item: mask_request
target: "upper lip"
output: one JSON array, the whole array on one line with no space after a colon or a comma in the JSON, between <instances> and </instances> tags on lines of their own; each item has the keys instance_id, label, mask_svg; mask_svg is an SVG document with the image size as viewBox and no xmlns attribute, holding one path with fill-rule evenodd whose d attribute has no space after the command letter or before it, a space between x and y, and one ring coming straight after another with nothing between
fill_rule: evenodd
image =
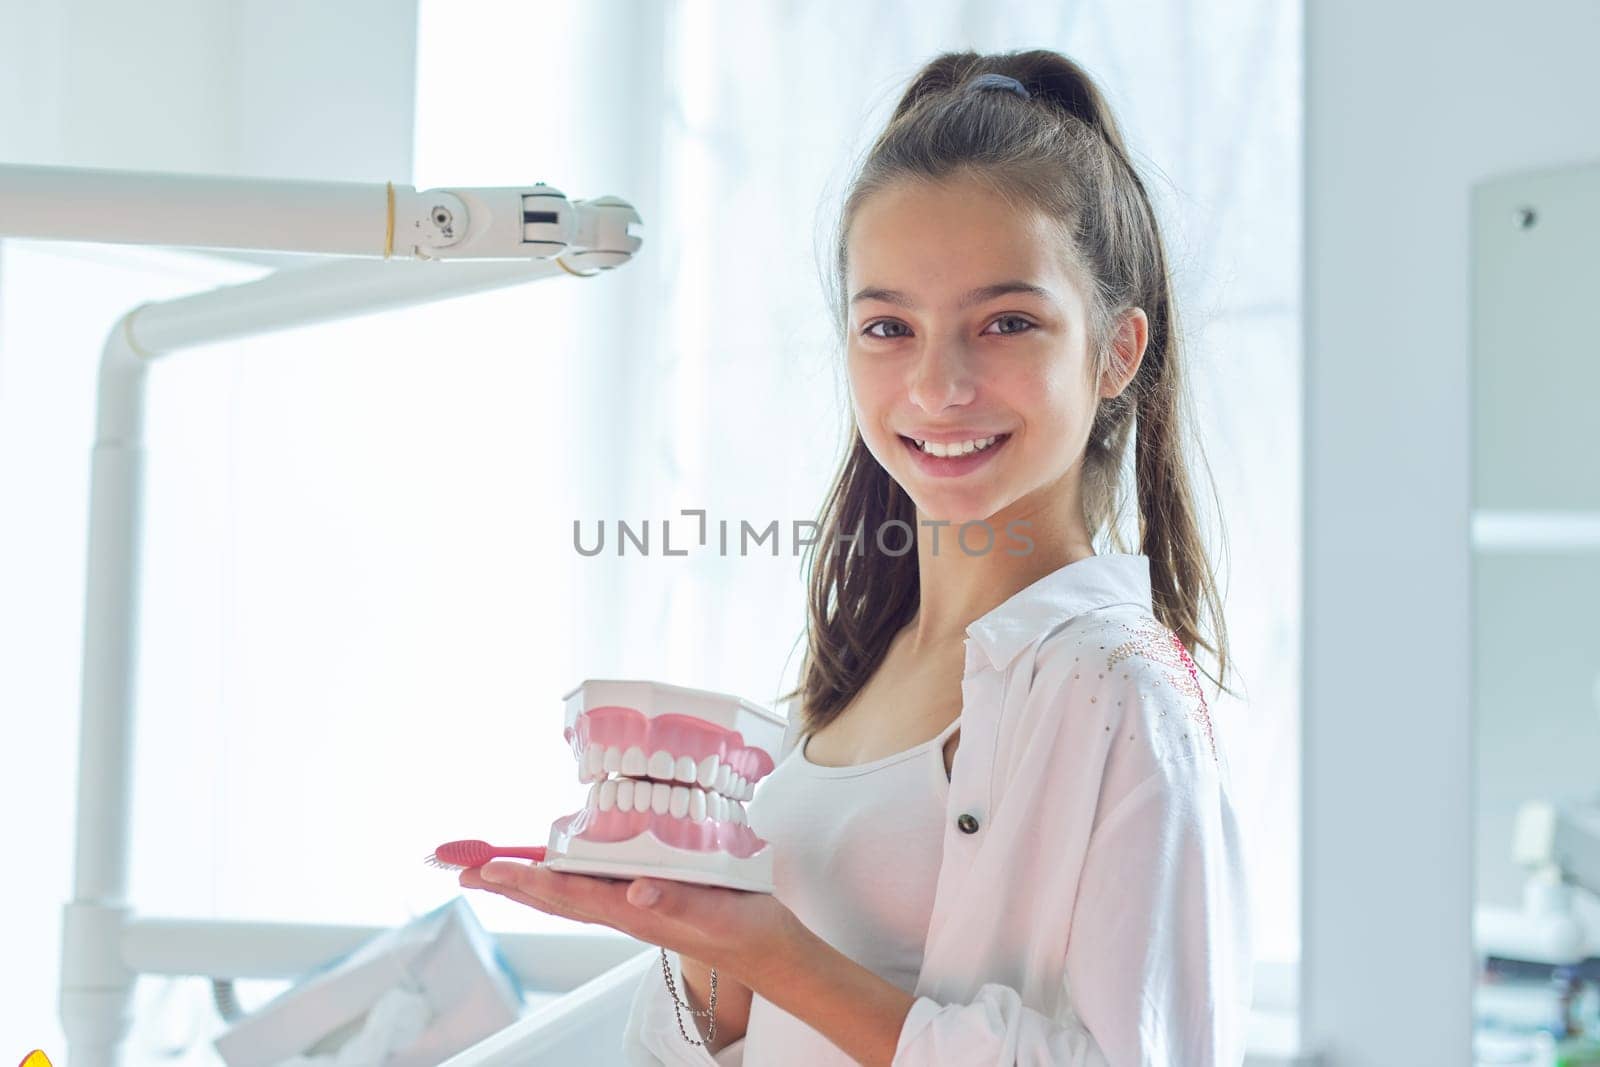
<instances>
[{"instance_id":1,"label":"upper lip","mask_svg":"<svg viewBox=\"0 0 1600 1067\"><path fill-rule=\"evenodd\" d=\"M917 441L930 441L947 444L952 443L960 443L971 440L983 440L989 437L1003 436L1005 432L997 431L954 430L956 431L915 431L902 434Z\"/></svg>"}]
</instances>

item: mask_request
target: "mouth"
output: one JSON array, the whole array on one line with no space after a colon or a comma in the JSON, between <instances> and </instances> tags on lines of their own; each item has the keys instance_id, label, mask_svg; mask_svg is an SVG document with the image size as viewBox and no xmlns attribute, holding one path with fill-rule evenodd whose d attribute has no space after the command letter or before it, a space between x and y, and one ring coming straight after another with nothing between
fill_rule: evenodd
<instances>
[{"instance_id":1,"label":"mouth","mask_svg":"<svg viewBox=\"0 0 1600 1067\"><path fill-rule=\"evenodd\" d=\"M929 452L922 444L910 437L899 435L903 445L912 455L920 470L934 477L956 477L968 474L989 463L993 458L1010 440L1012 434L1006 433L993 436L974 443L971 449L952 455L937 455Z\"/></svg>"}]
</instances>

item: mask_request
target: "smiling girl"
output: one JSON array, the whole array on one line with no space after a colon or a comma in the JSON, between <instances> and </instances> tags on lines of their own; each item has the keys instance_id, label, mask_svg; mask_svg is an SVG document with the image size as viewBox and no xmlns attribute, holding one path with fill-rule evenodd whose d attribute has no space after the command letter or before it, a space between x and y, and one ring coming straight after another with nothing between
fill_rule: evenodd
<instances>
[{"instance_id":1,"label":"smiling girl","mask_svg":"<svg viewBox=\"0 0 1600 1067\"><path fill-rule=\"evenodd\" d=\"M807 653L777 768L757 788L748 821L775 848L773 895L657 880L609 881L498 861L461 878L549 911L611 926L663 948L662 964L638 986L624 1042L634 1062L712 1065L1239 1065L1253 962L1245 865L1223 742L1213 729L1192 648L1212 654L1219 690L1229 662L1219 596L1199 532L1183 450L1187 401L1171 283L1156 217L1103 96L1087 73L1059 53L942 54L917 73L851 185L839 224L832 294L852 398L855 434L823 510L811 571ZM1118 519L1130 446L1140 550L1122 552Z\"/></svg>"}]
</instances>

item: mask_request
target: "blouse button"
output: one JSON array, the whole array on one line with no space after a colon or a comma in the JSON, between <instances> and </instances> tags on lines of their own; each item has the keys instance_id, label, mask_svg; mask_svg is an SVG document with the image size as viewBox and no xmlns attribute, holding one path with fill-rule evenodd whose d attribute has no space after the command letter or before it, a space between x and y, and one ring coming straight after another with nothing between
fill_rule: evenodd
<instances>
[{"instance_id":1,"label":"blouse button","mask_svg":"<svg viewBox=\"0 0 1600 1067\"><path fill-rule=\"evenodd\" d=\"M979 827L978 821L974 816L969 813L962 813L957 820L957 825L962 832L969 834L975 833Z\"/></svg>"}]
</instances>

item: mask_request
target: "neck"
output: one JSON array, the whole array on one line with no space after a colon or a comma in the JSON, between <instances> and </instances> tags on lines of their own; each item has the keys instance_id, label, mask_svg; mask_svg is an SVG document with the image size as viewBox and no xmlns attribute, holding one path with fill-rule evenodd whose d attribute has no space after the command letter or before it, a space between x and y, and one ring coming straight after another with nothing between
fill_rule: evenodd
<instances>
[{"instance_id":1,"label":"neck","mask_svg":"<svg viewBox=\"0 0 1600 1067\"><path fill-rule=\"evenodd\" d=\"M962 521L952 520L942 525L917 510L917 540L920 605L904 634L911 652L964 640L966 627L1020 590L1061 567L1096 554L1082 515L1078 494L1050 486L1044 500L1022 499L986 520L987 525L973 524L962 534Z\"/></svg>"}]
</instances>

